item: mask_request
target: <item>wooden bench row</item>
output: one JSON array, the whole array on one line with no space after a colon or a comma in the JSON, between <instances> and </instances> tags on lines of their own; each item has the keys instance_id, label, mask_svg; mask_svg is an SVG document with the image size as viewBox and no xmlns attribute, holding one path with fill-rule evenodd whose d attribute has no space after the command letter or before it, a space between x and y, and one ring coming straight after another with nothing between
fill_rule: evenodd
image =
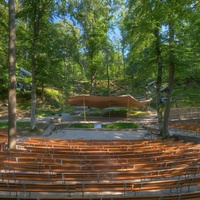
<instances>
[{"instance_id":1,"label":"wooden bench row","mask_svg":"<svg viewBox=\"0 0 200 200\"><path fill-rule=\"evenodd\" d=\"M39 144L35 145L31 144L24 145L23 148L27 150L32 152L45 153L55 153L59 151L61 153L65 153L63 152L70 153L82 153L84 152L85 154L103 152L107 153L108 152L116 153L123 152L129 152L142 153L150 151L153 153L154 151L156 152L169 151L176 151L177 152L181 150L185 150L185 151L190 149L194 151L196 150L200 151L200 145L195 145L192 143L184 143L181 141L171 141L167 143L161 143L163 142L145 145L139 146L141 145L123 146L125 145L119 146L100 146L102 147L96 146L69 146L57 144L53 146L51 145L47 146L43 144Z\"/></svg>"},{"instance_id":2,"label":"wooden bench row","mask_svg":"<svg viewBox=\"0 0 200 200\"><path fill-rule=\"evenodd\" d=\"M27 171L28 169L33 170L43 170L47 172L57 172L57 170L64 171L64 172L73 170L78 171L99 171L103 169L114 171L113 170L129 171L132 170L138 171L136 170L142 170L165 169L175 167L184 166L186 167L190 165L199 164L199 154L192 155L180 157L173 156L161 157L151 158L153 157L139 157L137 158L132 155L128 158L119 158L121 157L115 158L104 159L107 157L101 158L95 157L95 159L89 159L85 157L81 159L80 157L75 157L75 159L69 158L64 159L56 158L58 159L46 158L42 158L44 157L39 158L31 157L31 153L29 157L12 157L11 159L7 157L5 158L1 158L1 162L0 164L1 168L9 171L14 170L24 170L24 167Z\"/></svg>"},{"instance_id":3,"label":"wooden bench row","mask_svg":"<svg viewBox=\"0 0 200 200\"><path fill-rule=\"evenodd\" d=\"M48 152L49 153L42 151L44 150L38 150L36 147L36 151L32 146L33 153L32 151L18 151L10 152L12 151L1 152L0 155L0 160L14 160L22 160L20 161L27 160L25 161L31 160L35 162L43 162L47 160L55 162L64 163L69 161L69 163L77 163L77 161L88 163L97 162L101 160L103 161L107 160L112 161L117 163L121 162L121 163L125 161L131 163L131 159L134 163L138 160L143 162L147 161L148 162L152 162L160 160L161 161L168 161L169 159L174 160L180 160L190 158L195 158L193 157L199 158L199 149L192 148L182 149L178 151L174 150L167 152L169 151L159 151L139 152L135 153L135 152L99 152L72 152L68 153L60 151L58 151L54 153Z\"/></svg>"},{"instance_id":4,"label":"wooden bench row","mask_svg":"<svg viewBox=\"0 0 200 200\"><path fill-rule=\"evenodd\" d=\"M100 182L107 181L111 182L118 181L126 181L131 180L133 181L138 180L142 181L152 179L150 180L161 178L183 177L188 178L186 177L196 176L200 174L200 168L198 167L189 167L187 168L176 168L164 170L144 171L145 172L140 171L122 172L110 172L88 173L81 172L61 173L34 173L32 172L26 173L18 171L19 172L1 172L0 175L0 179L3 181L17 181L40 182L38 181L45 182L63 182L63 183L72 181L81 182L91 181L96 182Z\"/></svg>"},{"instance_id":5,"label":"wooden bench row","mask_svg":"<svg viewBox=\"0 0 200 200\"><path fill-rule=\"evenodd\" d=\"M158 145L157 143L156 145L140 146L136 145L124 147L111 146L101 147L93 147L89 146L79 147L68 147L64 145L62 146L53 146L35 145L37 146L29 145L25 146L22 148L26 150L32 149L55 153L56 151L69 152L83 152L83 151L88 153L91 152L119 152L119 151L123 152L123 151L127 152L132 151L136 153L139 152L155 151L170 150L176 149L177 151L182 149L199 149L200 147L200 145L195 145L192 143L187 143L173 142L173 143Z\"/></svg>"},{"instance_id":6,"label":"wooden bench row","mask_svg":"<svg viewBox=\"0 0 200 200\"><path fill-rule=\"evenodd\" d=\"M142 159L141 161L133 160L133 162L126 162L120 163L114 162L104 162L84 163L86 162L78 163L60 163L46 162L48 163L42 162L36 162L38 163L30 162L12 162L4 163L0 164L2 170L3 169L8 170L10 171L20 167L21 169L26 168L32 170L37 169L41 170L41 168L47 172L51 173L59 171L62 172L62 170L65 172L75 170L73 171L88 172L93 172L106 171L104 170L111 171L117 170L124 171L131 171L158 170L176 168L184 166L185 167L192 166L199 164L199 159L193 158L189 159L176 160L170 161L170 160L163 162L158 161L156 162L146 162L142 163Z\"/></svg>"},{"instance_id":7,"label":"wooden bench row","mask_svg":"<svg viewBox=\"0 0 200 200\"><path fill-rule=\"evenodd\" d=\"M128 159L126 157L122 158L118 157L110 158L110 161L104 161L105 157L99 158L102 153L84 152L88 148L86 144L83 149L83 154L75 151L77 147L73 147L76 155L74 158L70 157L61 159L51 158L52 153L44 154L42 150L35 153L27 153L27 149L23 153L19 151L10 152L2 154L0 166L2 170L1 176L2 180L0 183L0 190L10 193L14 192L18 194L23 192L26 196L29 193L39 192L39 193L51 191L48 193L65 193L69 195L78 193L82 196L88 195L86 193L102 194L119 192L124 195L128 192L135 194L137 192L155 190L176 189L179 193L183 187L188 187L189 192L191 186L199 186L199 167L198 147L193 148L191 145L175 145L174 143L173 151L169 153L168 151L154 151L143 153L137 153L130 155L122 151L122 156L129 156ZM120 155L120 151L115 151L113 152L103 152L102 156L111 155L116 152ZM63 154L59 152L62 150L59 146L56 156L67 156L67 153ZM86 153L81 162L76 161ZM74 159L75 163L69 161L69 159ZM4 169L11 172L9 173L5 173ZM33 157L30 155L35 155L37 160ZM139 182L134 182L137 178ZM14 157L19 153L20 156ZM167 180L172 177L175 179ZM164 180L155 180L161 178ZM197 155L190 156L194 153ZM37 181L43 182L38 184ZM132 155L134 159L130 159ZM193 166L189 170L189 166ZM93 157L93 159L87 159Z\"/></svg>"},{"instance_id":8,"label":"wooden bench row","mask_svg":"<svg viewBox=\"0 0 200 200\"><path fill-rule=\"evenodd\" d=\"M124 148L141 146L140 147L167 145L168 144L172 145L174 143L176 147L178 143L180 144L184 144L183 141L174 141L173 139L169 139L165 141L159 140L161 139L145 140L141 140L143 141L137 140L130 140L126 142L122 140L121 142L111 142L103 141L105 142L99 141L92 142L89 140L84 140L79 142L75 141L62 140L62 139L57 140L45 139L43 142L43 139L39 138L28 138L30 139L24 141L18 142L18 145L25 146L34 146L49 147L53 147L55 148L61 146L59 147L72 148L87 148L87 147L91 149L91 147L98 149L99 148L109 148L113 147Z\"/></svg>"},{"instance_id":9,"label":"wooden bench row","mask_svg":"<svg viewBox=\"0 0 200 200\"><path fill-rule=\"evenodd\" d=\"M56 139L54 140L46 138L29 138L25 140L23 140L18 142L18 144L27 145L38 146L36 145L51 146L56 146L56 145L76 147L93 146L119 146L134 146L132 145L146 146L152 144L165 144L170 143L174 141L173 139L169 139L164 141L160 139L153 139L135 140L108 140L102 141L104 140L99 141L99 140L94 141L88 140L79 140L81 141L74 140Z\"/></svg>"},{"instance_id":10,"label":"wooden bench row","mask_svg":"<svg viewBox=\"0 0 200 200\"><path fill-rule=\"evenodd\" d=\"M81 156L85 157L94 156L98 157L99 156L115 156L119 157L124 155L125 156L129 154L133 156L135 155L135 156L139 155L140 157L144 156L142 157L158 156L166 154L172 154L181 155L191 153L198 153L200 152L200 148L196 146L190 147L181 148L179 147L163 147L163 149L155 148L157 149L149 149L147 148L143 150L143 149L128 150L116 149L104 150L99 151L90 149L90 151L82 149L80 150L73 149L71 150L67 150L63 148L53 148L33 147L26 147L27 149L22 151L16 150L18 151L11 151L6 153L18 156L17 155L25 153L29 153L45 155L50 154L53 156L56 157L60 155L64 155L68 157L71 156ZM54 156L54 154L58 154L56 155Z\"/></svg>"},{"instance_id":11,"label":"wooden bench row","mask_svg":"<svg viewBox=\"0 0 200 200\"><path fill-rule=\"evenodd\" d=\"M92 142L88 140L84 140L81 142L64 140L63 138L61 141L61 139L57 141L57 140L54 141L49 139L44 141L39 138L33 138L35 139L30 138L30 139L23 141L23 139L20 143L20 140L18 144L27 145L34 145L32 146L41 145L48 146L59 145L76 147L93 146L129 146L138 145L142 146L149 144L147 143L152 143L157 141L155 140L146 140L140 141L142 140L138 140L130 141L132 140L126 141L122 141L121 143L115 142L110 142L112 141L106 142L108 141L103 142L100 141ZM158 140L157 140L158 142L160 141Z\"/></svg>"},{"instance_id":12,"label":"wooden bench row","mask_svg":"<svg viewBox=\"0 0 200 200\"><path fill-rule=\"evenodd\" d=\"M200 194L200 192L193 192L191 193L176 194L170 195L163 195L157 196L153 195L145 196L134 196L128 197L130 196L124 197L126 196L120 197L122 196L103 197L58 197L60 196L54 197L16 197L0 196L0 200L142 200L146 199L151 200L199 200Z\"/></svg>"},{"instance_id":13,"label":"wooden bench row","mask_svg":"<svg viewBox=\"0 0 200 200\"><path fill-rule=\"evenodd\" d=\"M140 196L124 197L120 197L116 196L112 197L40 197L36 198L32 197L10 197L0 196L0 200L142 200L146 199L151 200L199 200L200 194L200 192L191 192L193 193L180 194L155 196Z\"/></svg>"},{"instance_id":14,"label":"wooden bench row","mask_svg":"<svg viewBox=\"0 0 200 200\"><path fill-rule=\"evenodd\" d=\"M82 197L83 196L84 196L86 192L102 193L103 192L113 192L111 193L118 192L122 192L125 196L125 193L132 190L132 183L86 183L64 184L44 183L17 183L13 183L9 182L9 183L4 182L0 182L0 191L12 193L12 192L19 193L23 192L24 194L29 193L29 196L31 195L30 193L34 192L39 193L45 193L43 192L50 193L64 193L69 194L80 193Z\"/></svg>"},{"instance_id":15,"label":"wooden bench row","mask_svg":"<svg viewBox=\"0 0 200 200\"><path fill-rule=\"evenodd\" d=\"M165 162L169 161L169 159L174 161L178 160L197 158L199 158L199 149L186 149L176 152L176 150L168 152L166 151L161 151L156 152L152 151L143 153L143 152L138 153L132 152L105 152L89 152L91 153L79 152L63 153L58 151L53 154L50 152L46 153L43 151L38 151L33 148L33 152L26 151L10 152L8 151L0 153L0 161L14 161L29 162L29 160L36 163L40 162L44 162L49 160L49 162L58 163L62 164L63 163L100 163L101 161L105 163L122 163L124 162L129 163L141 161L144 162L154 162L161 161Z\"/></svg>"},{"instance_id":16,"label":"wooden bench row","mask_svg":"<svg viewBox=\"0 0 200 200\"><path fill-rule=\"evenodd\" d=\"M16 194L23 192L26 196L28 192L30 197L32 192L41 193L47 192L48 193L65 193L70 195L80 193L81 196L84 197L86 193L97 193L103 195L103 193L112 192L113 196L117 192L119 192L125 196L129 192L133 192L133 194L136 192L146 191L165 190L169 190L176 189L179 194L183 187L187 187L190 193L190 187L195 186L200 186L200 180L199 176L194 178L183 179L175 180L176 179L168 180L150 181L134 183L129 182L97 183L77 183L73 184L73 183L66 184L62 183L63 184L56 183L58 184L50 183L18 183L4 182L0 182L0 191L5 192L10 192L10 196L12 192L18 193Z\"/></svg>"},{"instance_id":17,"label":"wooden bench row","mask_svg":"<svg viewBox=\"0 0 200 200\"><path fill-rule=\"evenodd\" d=\"M27 171L53 173L60 172L64 173L65 172L86 172L84 173L91 172L99 172L104 171L102 172L115 171L119 171L123 172L128 171L144 171L168 169L181 167L185 167L198 165L200 164L200 160L198 159L184 159L186 160L175 161L147 163L135 163L131 164L127 163L119 164L121 163L101 164L82 164L84 165L76 164L71 164L65 163L67 164L50 163L46 164L42 163L26 163L8 162L4 162L0 163L1 171L2 169L8 172L11 171Z\"/></svg>"},{"instance_id":18,"label":"wooden bench row","mask_svg":"<svg viewBox=\"0 0 200 200\"><path fill-rule=\"evenodd\" d=\"M78 157L81 159L81 157L84 159L89 158L87 159L92 159L91 157L97 158L99 159L101 157L106 158L126 158L130 157L134 158L141 157L155 157L174 156L178 156L182 157L188 154L198 154L200 153L200 149L194 146L195 147L189 147L184 149L180 149L176 147L169 148L168 150L164 149L155 149L153 150L149 149L145 150L139 149L135 151L120 151L120 150L112 152L113 151L75 151L77 150L69 151L65 151L65 149L56 149L32 147L28 147L27 150L12 150L0 153L0 158L7 157L21 157L33 155L35 157L42 157L61 158L63 157L72 159Z\"/></svg>"},{"instance_id":19,"label":"wooden bench row","mask_svg":"<svg viewBox=\"0 0 200 200\"><path fill-rule=\"evenodd\" d=\"M1 161L4 161L4 163L19 163L24 164L22 163L39 164L50 164L54 163L62 165L67 164L78 164L82 166L83 165L90 165L107 164L105 165L112 164L117 164L125 165L130 164L130 165L143 163L144 164L149 164L154 163L161 164L178 162L182 162L190 160L190 161L194 161L198 159L200 159L200 154L188 154L180 156L178 155L164 155L157 157L153 157L149 156L145 157L137 157L133 155L129 154L131 155L126 155L126 157L99 156L93 157L66 157L68 158L56 156L58 157L54 158L48 157L36 157L31 155L28 157L29 156L24 156L8 157L0 158Z\"/></svg>"},{"instance_id":20,"label":"wooden bench row","mask_svg":"<svg viewBox=\"0 0 200 200\"><path fill-rule=\"evenodd\" d=\"M147 156L158 153L173 153L180 154L190 152L195 153L193 152L198 152L199 154L200 149L199 145L188 144L188 143L181 145L177 143L176 144L169 146L161 145L163 146L151 147L145 147L139 148L135 147L131 148L120 148L112 147L109 149L95 149L91 148L91 147L87 149L85 148L73 148L67 149L65 146L61 147L44 147L40 146L35 147L31 146L27 146L25 152L30 152L36 154L36 153L41 154L59 154L76 155L85 155L83 156L98 154L108 154L106 155L116 154L118 155L130 153L143 155ZM18 153L15 151L10 153L14 154L14 152Z\"/></svg>"}]
</instances>

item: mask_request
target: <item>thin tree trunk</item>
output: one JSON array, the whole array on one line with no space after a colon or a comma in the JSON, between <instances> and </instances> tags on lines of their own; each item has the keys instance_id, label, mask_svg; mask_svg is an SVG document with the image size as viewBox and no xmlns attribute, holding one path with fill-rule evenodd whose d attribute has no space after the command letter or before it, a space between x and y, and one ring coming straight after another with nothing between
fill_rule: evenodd
<instances>
[{"instance_id":1,"label":"thin tree trunk","mask_svg":"<svg viewBox=\"0 0 200 200\"><path fill-rule=\"evenodd\" d=\"M93 95L93 91L94 85L93 76L91 72L90 81L90 95Z\"/></svg>"},{"instance_id":2,"label":"thin tree trunk","mask_svg":"<svg viewBox=\"0 0 200 200\"><path fill-rule=\"evenodd\" d=\"M106 52L106 65L107 79L107 96L110 96L110 82L109 69L108 56L108 49Z\"/></svg>"},{"instance_id":3,"label":"thin tree trunk","mask_svg":"<svg viewBox=\"0 0 200 200\"><path fill-rule=\"evenodd\" d=\"M31 99L31 129L34 130L37 128L36 119L36 107L37 103L36 101L37 99L36 90L37 84L36 86L37 78L36 71L37 65L36 67L37 62L36 57L38 38L40 31L40 21L42 17L42 15L39 11L40 4L38 3L37 2L34 9L33 26L33 33L32 50L32 82Z\"/></svg>"},{"instance_id":4,"label":"thin tree trunk","mask_svg":"<svg viewBox=\"0 0 200 200\"><path fill-rule=\"evenodd\" d=\"M95 69L91 69L90 80L90 95L93 95L94 93L94 88L95 86L94 85L95 83L96 71Z\"/></svg>"},{"instance_id":5,"label":"thin tree trunk","mask_svg":"<svg viewBox=\"0 0 200 200\"><path fill-rule=\"evenodd\" d=\"M16 149L16 69L15 62L16 58L15 47L15 40L16 36L15 31L15 4L14 0L9 0L9 81L8 100L8 145L9 149Z\"/></svg>"},{"instance_id":6,"label":"thin tree trunk","mask_svg":"<svg viewBox=\"0 0 200 200\"><path fill-rule=\"evenodd\" d=\"M169 137L169 127L168 129L169 124L170 110L170 106L172 94L174 83L174 71L175 67L174 50L174 28L173 23L169 23L169 59L170 63L169 70L169 75L168 86L169 88L167 94L167 100L165 108L164 116L163 131L163 138L165 138Z\"/></svg>"},{"instance_id":7,"label":"thin tree trunk","mask_svg":"<svg viewBox=\"0 0 200 200\"><path fill-rule=\"evenodd\" d=\"M31 98L31 130L35 130L37 128L36 125L36 97L37 99L36 94L36 59L34 54L33 52L32 59L32 83Z\"/></svg>"},{"instance_id":8,"label":"thin tree trunk","mask_svg":"<svg viewBox=\"0 0 200 200\"><path fill-rule=\"evenodd\" d=\"M124 78L123 76L124 80L124 87L126 87L126 70L125 57L125 52L124 45L122 45L122 53L123 67L123 72Z\"/></svg>"},{"instance_id":9,"label":"thin tree trunk","mask_svg":"<svg viewBox=\"0 0 200 200\"><path fill-rule=\"evenodd\" d=\"M161 94L160 90L162 85L162 64L160 44L159 30L160 29L156 28L154 34L156 38L156 48L157 64L157 74L156 87L156 91L157 103L156 101L157 106L157 110L158 124L159 130L161 135L163 131L163 104L160 100L161 98Z\"/></svg>"},{"instance_id":10,"label":"thin tree trunk","mask_svg":"<svg viewBox=\"0 0 200 200\"><path fill-rule=\"evenodd\" d=\"M42 103L44 106L45 100L44 87L44 83L42 81Z\"/></svg>"}]
</instances>

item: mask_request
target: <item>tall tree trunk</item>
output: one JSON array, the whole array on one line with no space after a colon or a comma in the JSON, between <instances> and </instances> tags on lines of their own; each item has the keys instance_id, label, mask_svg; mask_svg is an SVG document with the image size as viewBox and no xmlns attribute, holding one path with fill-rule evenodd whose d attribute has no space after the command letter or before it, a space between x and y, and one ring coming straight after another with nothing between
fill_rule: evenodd
<instances>
[{"instance_id":1,"label":"tall tree trunk","mask_svg":"<svg viewBox=\"0 0 200 200\"><path fill-rule=\"evenodd\" d=\"M122 46L122 53L123 67L123 72L124 78L123 76L124 80L124 88L126 88L126 70L125 57L125 52L124 43Z\"/></svg>"},{"instance_id":2,"label":"tall tree trunk","mask_svg":"<svg viewBox=\"0 0 200 200\"><path fill-rule=\"evenodd\" d=\"M167 98L164 115L163 132L163 138L165 138L169 137L169 127L168 129L169 124L170 110L170 105L172 94L174 83L174 71L175 67L174 50L174 26L172 22L170 22L169 25L169 63L169 71L168 88L169 88L167 92Z\"/></svg>"},{"instance_id":3,"label":"tall tree trunk","mask_svg":"<svg viewBox=\"0 0 200 200\"><path fill-rule=\"evenodd\" d=\"M37 97L36 92L36 87L37 78L36 71L37 65L36 67L37 62L36 57L37 48L38 38L40 30L40 21L42 17L40 12L39 11L40 4L36 2L34 10L33 23L33 32L32 49L32 82L31 99L31 129L34 130L37 128L36 119L36 107L37 103L36 101Z\"/></svg>"},{"instance_id":4,"label":"tall tree trunk","mask_svg":"<svg viewBox=\"0 0 200 200\"><path fill-rule=\"evenodd\" d=\"M93 95L94 93L95 82L96 74L96 70L95 66L92 66L90 72L90 95Z\"/></svg>"},{"instance_id":5,"label":"tall tree trunk","mask_svg":"<svg viewBox=\"0 0 200 200\"><path fill-rule=\"evenodd\" d=\"M42 84L42 97L41 95L42 102L43 106L45 102L45 100L44 88L44 86L45 88L44 83L43 81Z\"/></svg>"},{"instance_id":6,"label":"tall tree trunk","mask_svg":"<svg viewBox=\"0 0 200 200\"><path fill-rule=\"evenodd\" d=\"M110 96L110 81L109 68L108 54L109 53L107 49L106 56L106 65L107 79L107 96Z\"/></svg>"},{"instance_id":7,"label":"tall tree trunk","mask_svg":"<svg viewBox=\"0 0 200 200\"><path fill-rule=\"evenodd\" d=\"M32 62L32 83L31 98L31 130L35 130L37 128L36 125L36 97L37 99L36 94L36 60L34 51L33 49Z\"/></svg>"},{"instance_id":8,"label":"tall tree trunk","mask_svg":"<svg viewBox=\"0 0 200 200\"><path fill-rule=\"evenodd\" d=\"M155 49L156 47L157 66L157 72L156 89L156 95L157 103L156 101L157 106L157 110L158 124L159 130L161 135L163 131L163 103L159 100L161 100L161 94L160 90L162 85L162 68L161 50L160 43L161 45L160 41L159 30L160 29L156 28L154 34L156 38L156 44Z\"/></svg>"},{"instance_id":9,"label":"tall tree trunk","mask_svg":"<svg viewBox=\"0 0 200 200\"><path fill-rule=\"evenodd\" d=\"M94 75L91 71L90 80L90 95L93 95L94 91L94 82L95 80Z\"/></svg>"},{"instance_id":10,"label":"tall tree trunk","mask_svg":"<svg viewBox=\"0 0 200 200\"><path fill-rule=\"evenodd\" d=\"M9 0L9 81L8 86L9 84L8 97L8 145L9 149L15 149L16 147L16 69L15 62L16 58L15 47L15 40L16 36L15 31L15 4L14 0Z\"/></svg>"}]
</instances>

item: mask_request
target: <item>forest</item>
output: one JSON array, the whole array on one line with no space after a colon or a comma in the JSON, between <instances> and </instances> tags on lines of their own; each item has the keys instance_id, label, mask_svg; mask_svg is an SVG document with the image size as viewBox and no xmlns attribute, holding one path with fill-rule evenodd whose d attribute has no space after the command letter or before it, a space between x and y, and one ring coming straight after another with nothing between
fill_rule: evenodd
<instances>
[{"instance_id":1,"label":"forest","mask_svg":"<svg viewBox=\"0 0 200 200\"><path fill-rule=\"evenodd\" d=\"M158 110L164 103L167 111L172 107L200 107L199 99L200 79L200 6L199 0L81 0L15 0L14 5L14 25L16 38L15 43L15 53L16 95L18 103L30 104L31 113L33 117L39 106L45 106L51 109L66 109L66 97L84 94L107 96L114 96L128 94L138 98L153 98L151 106ZM9 29L11 22L9 15L9 5L12 1L0 0L0 32L1 37L0 44L0 101L3 103L8 101L9 75ZM34 116L31 125L34 128Z\"/></svg>"}]
</instances>

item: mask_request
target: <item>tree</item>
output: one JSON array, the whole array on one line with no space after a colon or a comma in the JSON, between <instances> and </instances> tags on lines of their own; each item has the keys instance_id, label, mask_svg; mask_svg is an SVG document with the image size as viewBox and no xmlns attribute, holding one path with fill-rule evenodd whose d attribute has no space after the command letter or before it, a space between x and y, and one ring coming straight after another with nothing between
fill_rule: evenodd
<instances>
[{"instance_id":1,"label":"tree","mask_svg":"<svg viewBox=\"0 0 200 200\"><path fill-rule=\"evenodd\" d=\"M188 20L188 13L192 14L191 13L191 10L193 6L194 1L181 2L177 3L177 2L172 0L168 0L165 5L166 15L167 35L167 41L168 61L169 68L168 77L168 87L166 92L167 94L165 109L164 113L163 132L162 137L165 138L169 137L169 128L168 130L169 125L170 111L173 94L174 84L175 74L175 70L177 70L178 69L180 64L183 65L182 62L184 58L180 55L180 52L187 47L186 43L183 47L182 45L184 41L183 40L188 38L186 37L182 38L182 35L186 36L188 34L185 34L186 28L186 24L190 23ZM186 58L191 53L189 52L185 54ZM180 70L183 70L182 66ZM184 52L185 53L185 49Z\"/></svg>"},{"instance_id":2,"label":"tree","mask_svg":"<svg viewBox=\"0 0 200 200\"><path fill-rule=\"evenodd\" d=\"M167 138L169 135L168 124L169 126L170 109L172 105L173 96L174 80L176 78L183 78L183 74L188 77L187 71L191 73L192 69L195 69L197 62L196 56L191 56L195 45L190 45L195 37L190 37L188 33L190 32L193 23L190 23L194 20L198 24L197 16L199 16L197 2L192 0L178 2L175 0L167 0L161 1L153 0L149 1L143 0L133 1L129 0L128 3L128 11L126 15L124 24L127 32L127 34L129 49L128 55L129 63L138 63L131 66L138 70L136 72L139 80L145 82L154 79L156 82L156 100L158 115L158 120L161 134L163 138ZM166 95L167 103L160 103L161 91L163 84L167 84L169 90L166 90ZM195 26L192 30L194 34L194 30L198 32L198 26ZM162 107L164 107L164 119L162 115ZM167 66L169 66L169 70L167 71ZM145 76L146 80L142 77ZM199 51L195 51L195 55L196 53ZM188 66L185 68L182 66Z\"/></svg>"},{"instance_id":3,"label":"tree","mask_svg":"<svg viewBox=\"0 0 200 200\"><path fill-rule=\"evenodd\" d=\"M63 88L62 91L63 95L67 94L73 86L77 79L82 80L79 65L80 67L79 48L79 29L73 25L73 23L67 21L65 14L62 9L66 7L65 2L57 4L56 2L51 0L47 1L25 1L21 0L19 4L17 16L18 34L18 45L19 47L17 53L21 56L18 59L19 66L26 66L26 70L32 71L32 89L31 112L32 110L31 119L31 125L32 129L36 129L36 113L38 105L38 101L41 97L43 104L45 101L45 86L59 89ZM64 102L64 95L63 100L59 99L59 102ZM32 69L33 65L35 69Z\"/></svg>"},{"instance_id":4,"label":"tree","mask_svg":"<svg viewBox=\"0 0 200 200\"><path fill-rule=\"evenodd\" d=\"M168 138L169 136L169 123L170 113L172 94L174 85L175 67L176 63L175 58L175 50L177 45L175 43L175 26L177 25L178 28L178 23L180 16L180 9L181 11L183 7L182 3L181 5L177 5L173 0L168 0L167 2L167 6L168 8L166 14L166 21L168 26L167 31L168 29L168 59L169 63L168 82L168 87L166 92L167 94L166 99L166 103L164 113L163 131L162 136L164 138Z\"/></svg>"},{"instance_id":5,"label":"tree","mask_svg":"<svg viewBox=\"0 0 200 200\"><path fill-rule=\"evenodd\" d=\"M175 68L174 47L174 36L175 38L174 31L174 25L172 21L169 25L169 74L168 85L167 98L164 115L163 131L162 135L164 139L165 138L169 137L169 132L168 128L169 126L170 108L170 104L172 96L172 93L174 85L174 72Z\"/></svg>"},{"instance_id":6,"label":"tree","mask_svg":"<svg viewBox=\"0 0 200 200\"><path fill-rule=\"evenodd\" d=\"M162 131L162 105L160 102L160 96L161 98L160 90L162 86L163 73L162 50L162 39L161 28L164 21L163 14L160 10L163 10L161 1L155 1L157 0L149 1L142 0L138 1L129 1L128 8L129 8L125 18L125 27L124 34L125 32L126 43L128 42L129 48L128 58L131 68L136 68L128 71L134 72L134 74L138 76L138 78L143 80L145 75L145 79L143 83L143 87L150 81L155 81L156 85L156 90L155 90L157 113L158 117L158 121L160 129L160 134Z\"/></svg>"},{"instance_id":7,"label":"tree","mask_svg":"<svg viewBox=\"0 0 200 200\"><path fill-rule=\"evenodd\" d=\"M4 100L8 98L8 91L7 93L8 85L8 40L9 36L8 31L9 33L8 26L8 4L6 1L1 1L0 6L0 33L1 37L0 44L0 72L1 70L0 77L0 93L1 95L0 100Z\"/></svg>"},{"instance_id":8,"label":"tree","mask_svg":"<svg viewBox=\"0 0 200 200\"><path fill-rule=\"evenodd\" d=\"M158 125L160 133L161 135L163 131L163 103L161 99L161 93L160 91L162 86L163 78L163 67L161 51L161 42L160 29L160 25L159 22L156 28L155 26L155 33L154 31L155 39L155 48L156 54L157 70L156 87L156 101L157 107Z\"/></svg>"},{"instance_id":9,"label":"tree","mask_svg":"<svg viewBox=\"0 0 200 200\"><path fill-rule=\"evenodd\" d=\"M16 39L15 30L15 4L14 0L9 0L9 77L8 102L8 117L9 115L8 122L8 145L9 149L15 149L16 147L16 71L15 62L16 58L15 49L15 37Z\"/></svg>"},{"instance_id":10,"label":"tree","mask_svg":"<svg viewBox=\"0 0 200 200\"><path fill-rule=\"evenodd\" d=\"M31 129L34 130L36 129L36 115L37 97L36 93L37 85L37 80L38 56L40 53L40 44L42 43L40 34L44 24L50 20L52 16L54 5L55 2L53 0L43 1L44 0L39 1L29 0L31 1L20 0L20 6L24 8L18 13L19 18L21 18L26 24L27 22L28 29L31 37L30 40L31 42L29 52L31 59L32 82L31 93Z\"/></svg>"},{"instance_id":11,"label":"tree","mask_svg":"<svg viewBox=\"0 0 200 200\"><path fill-rule=\"evenodd\" d=\"M80 41L82 46L81 52L83 52L83 56L84 60L81 61L84 63L84 71L86 71L86 75L90 80L90 94L92 95L94 92L95 83L97 75L100 71L100 67L103 63L101 59L101 55L104 44L108 41L108 37L109 23L112 18L111 11L113 8L114 2L95 0L92 1L88 0L83 0L79 1L69 1L68 10L70 15L70 19L79 27L80 27L81 37Z\"/></svg>"},{"instance_id":12,"label":"tree","mask_svg":"<svg viewBox=\"0 0 200 200\"><path fill-rule=\"evenodd\" d=\"M105 44L102 50L102 60L104 61L103 64L102 71L106 71L107 87L107 89L106 96L110 96L110 82L111 74L110 72L112 71L111 66L112 68L112 64L114 61L113 56L114 56L112 44L106 43L108 44ZM101 76L102 78L102 73ZM105 69L104 67L105 65Z\"/></svg>"}]
</instances>

